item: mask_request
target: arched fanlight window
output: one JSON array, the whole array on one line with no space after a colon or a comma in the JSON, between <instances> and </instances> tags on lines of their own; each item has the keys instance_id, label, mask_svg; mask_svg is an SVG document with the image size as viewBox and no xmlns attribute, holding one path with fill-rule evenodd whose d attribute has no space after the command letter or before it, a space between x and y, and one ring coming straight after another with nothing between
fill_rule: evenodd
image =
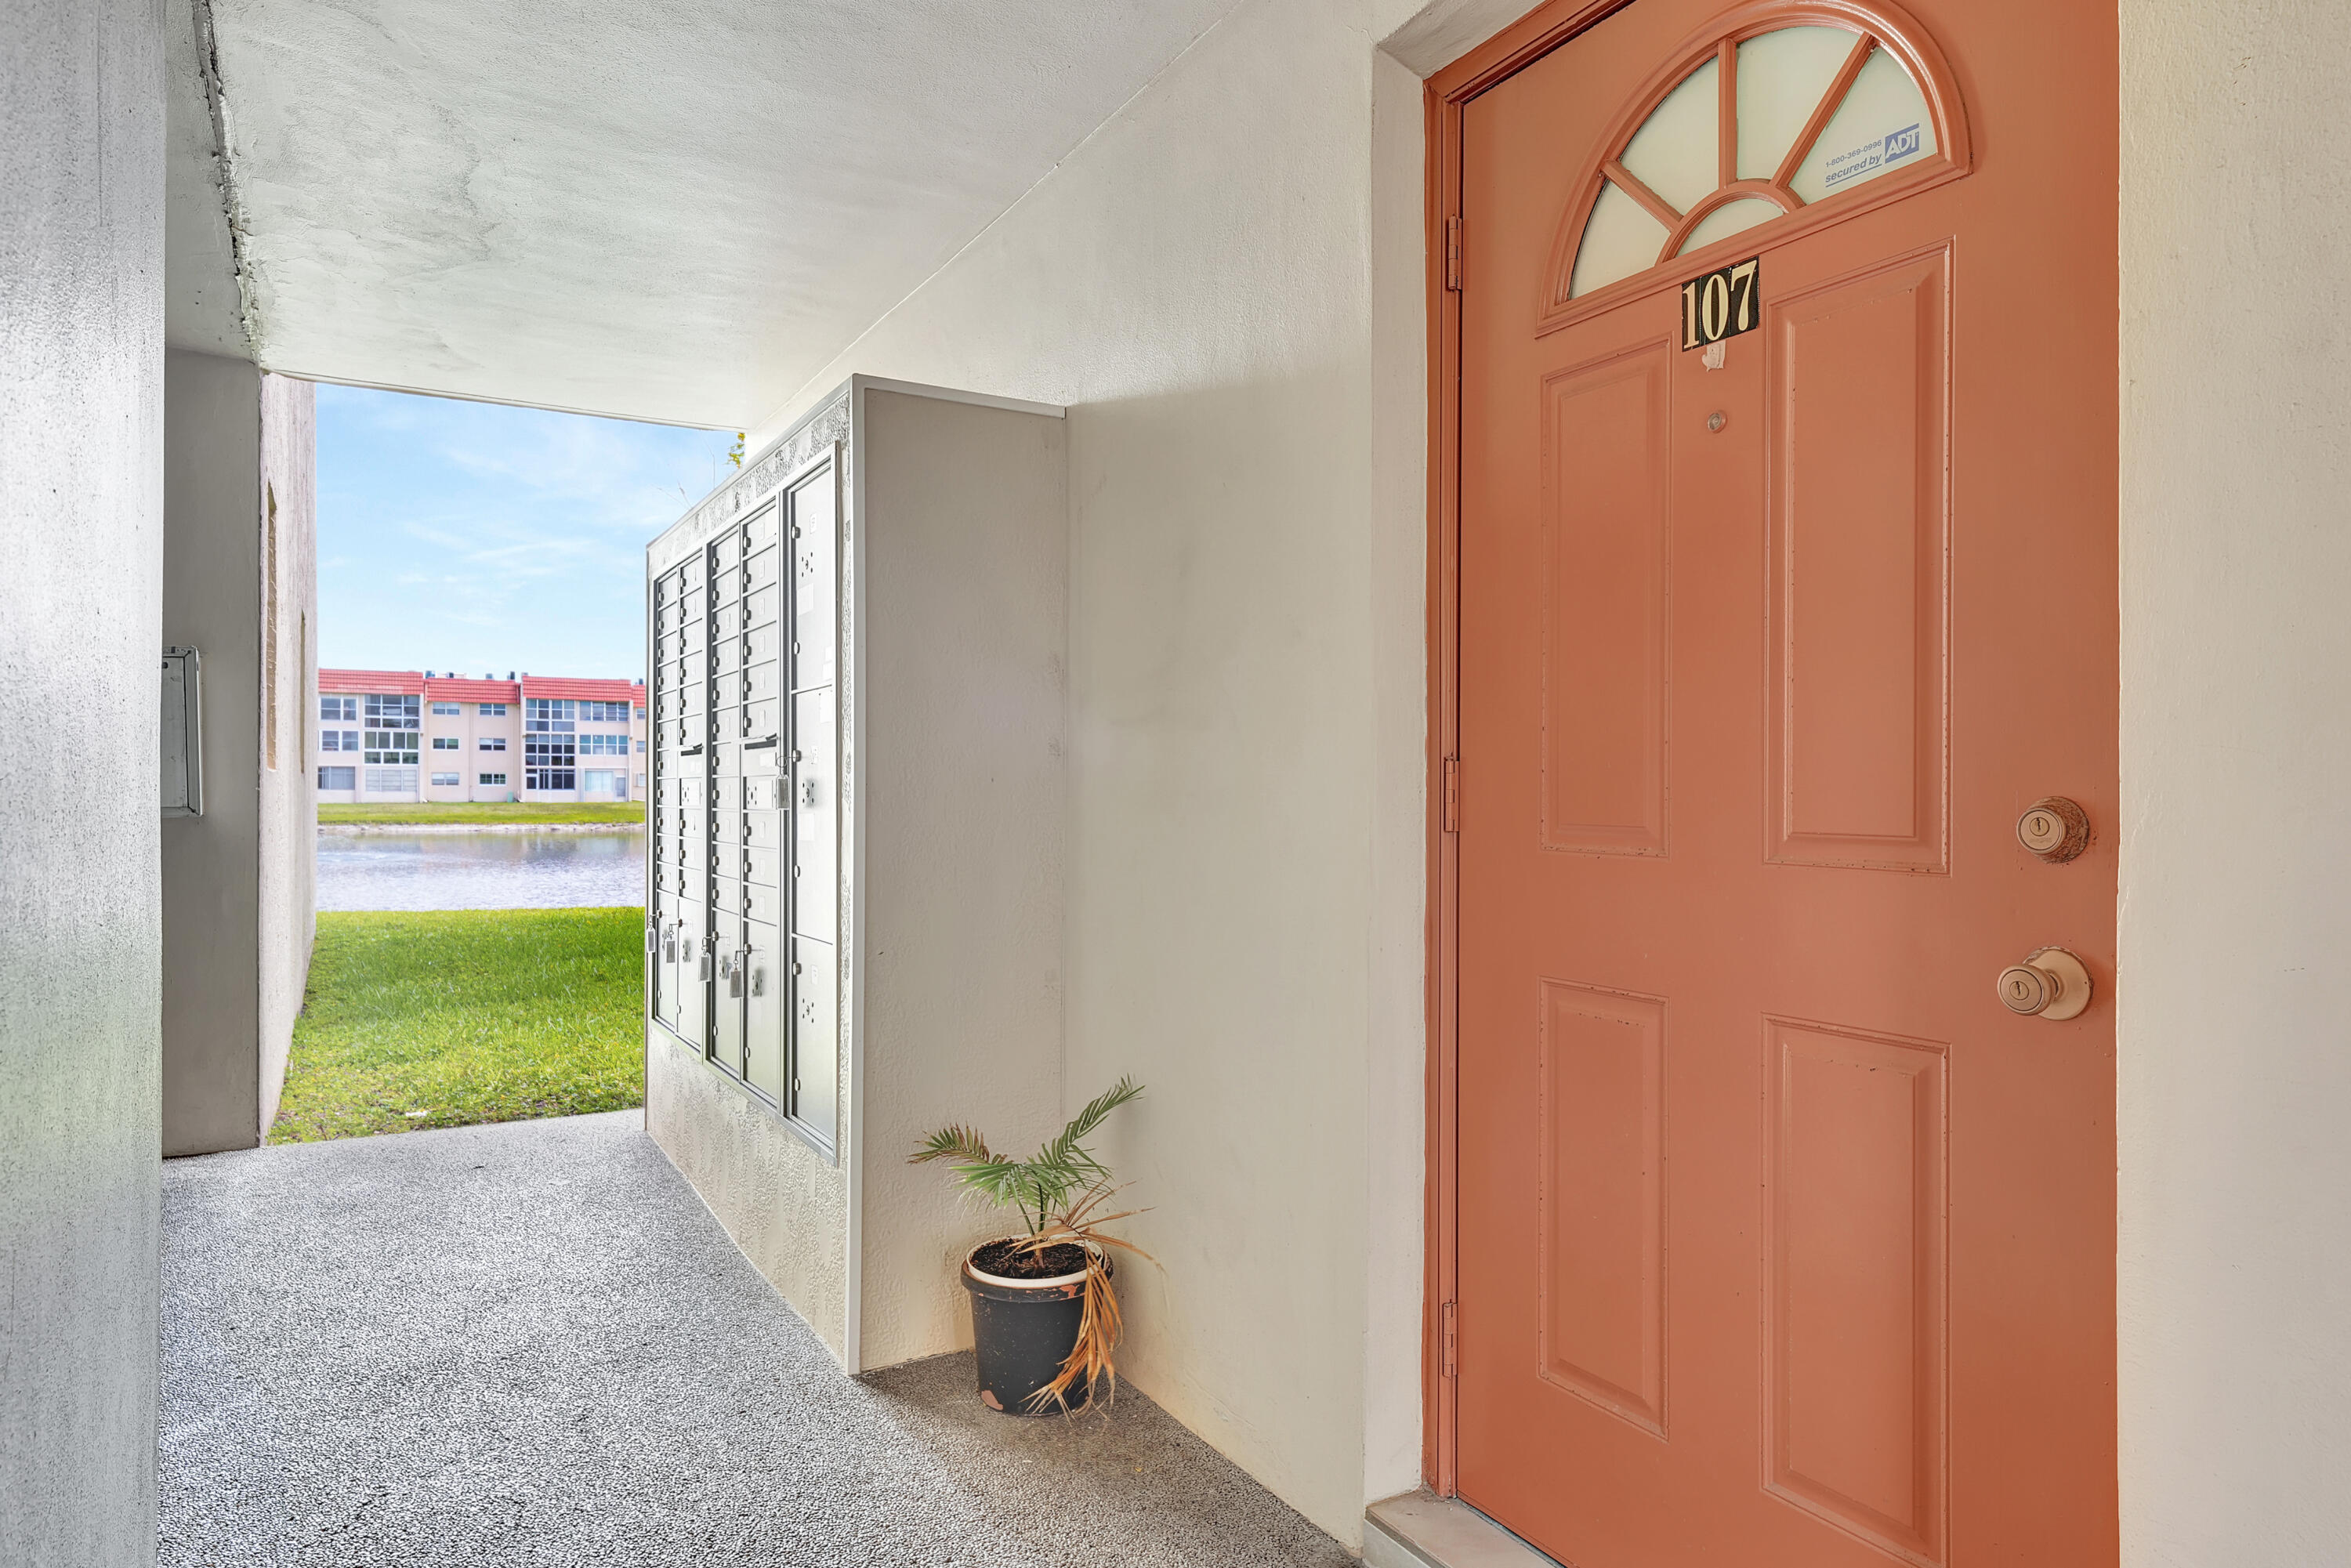
<instances>
[{"instance_id":1,"label":"arched fanlight window","mask_svg":"<svg viewBox=\"0 0 2351 1568\"><path fill-rule=\"evenodd\" d=\"M1707 268L1747 245L1735 237L1763 224L1857 211L1965 172L1970 161L1966 120L1947 65L1924 29L1893 7L1855 0L1757 0L1726 14L1688 41L1631 99L1601 140L1561 224L1538 329L1556 328L1653 285Z\"/></svg>"}]
</instances>

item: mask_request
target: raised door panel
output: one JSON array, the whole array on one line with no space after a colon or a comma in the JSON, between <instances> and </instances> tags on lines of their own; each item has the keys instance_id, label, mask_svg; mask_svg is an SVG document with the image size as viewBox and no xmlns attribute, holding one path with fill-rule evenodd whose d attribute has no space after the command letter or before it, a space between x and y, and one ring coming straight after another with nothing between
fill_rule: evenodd
<instances>
[{"instance_id":1,"label":"raised door panel","mask_svg":"<svg viewBox=\"0 0 2351 1568\"><path fill-rule=\"evenodd\" d=\"M1943 1562L1948 1343L1945 1295L1947 1188L1946 1047L1796 1020L1766 1019L1767 1139L1764 1192L1766 1487L1787 1500L1916 1563Z\"/></svg>"},{"instance_id":2,"label":"raised door panel","mask_svg":"<svg viewBox=\"0 0 2351 1568\"><path fill-rule=\"evenodd\" d=\"M1666 853L1667 790L1667 530L1669 465L1667 348L1660 344L1557 373L1541 382L1543 524L1548 577L1543 610L1542 844L1553 851L1651 855Z\"/></svg>"},{"instance_id":3,"label":"raised door panel","mask_svg":"<svg viewBox=\"0 0 2351 1568\"><path fill-rule=\"evenodd\" d=\"M1949 722L1945 631L1949 500L1949 253L1939 246L1766 306L1771 607L1767 713L1767 852L1776 862L1944 871Z\"/></svg>"},{"instance_id":4,"label":"raised door panel","mask_svg":"<svg viewBox=\"0 0 2351 1568\"><path fill-rule=\"evenodd\" d=\"M1660 999L1546 980L1541 988L1542 1165L1538 1310L1541 1376L1657 1437L1666 1435L1666 1207L1665 1005Z\"/></svg>"}]
</instances>

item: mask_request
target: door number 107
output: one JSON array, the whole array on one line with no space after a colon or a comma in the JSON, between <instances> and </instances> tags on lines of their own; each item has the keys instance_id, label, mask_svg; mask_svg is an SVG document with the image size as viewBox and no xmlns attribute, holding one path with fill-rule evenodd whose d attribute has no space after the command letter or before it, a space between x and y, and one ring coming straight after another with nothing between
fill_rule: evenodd
<instances>
[{"instance_id":1,"label":"door number 107","mask_svg":"<svg viewBox=\"0 0 2351 1568\"><path fill-rule=\"evenodd\" d=\"M1759 256L1686 282L1681 287L1682 348L1686 350L1704 347L1752 329L1759 320Z\"/></svg>"}]
</instances>

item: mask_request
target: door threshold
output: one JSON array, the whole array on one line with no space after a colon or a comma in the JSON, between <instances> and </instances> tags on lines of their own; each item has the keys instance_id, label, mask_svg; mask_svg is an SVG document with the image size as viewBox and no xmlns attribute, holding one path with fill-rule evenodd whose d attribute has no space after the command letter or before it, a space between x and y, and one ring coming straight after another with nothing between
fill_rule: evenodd
<instances>
[{"instance_id":1,"label":"door threshold","mask_svg":"<svg viewBox=\"0 0 2351 1568\"><path fill-rule=\"evenodd\" d=\"M1437 1498L1426 1490L1398 1495L1366 1508L1363 1561L1366 1568L1562 1568L1561 1564L1458 1500Z\"/></svg>"}]
</instances>

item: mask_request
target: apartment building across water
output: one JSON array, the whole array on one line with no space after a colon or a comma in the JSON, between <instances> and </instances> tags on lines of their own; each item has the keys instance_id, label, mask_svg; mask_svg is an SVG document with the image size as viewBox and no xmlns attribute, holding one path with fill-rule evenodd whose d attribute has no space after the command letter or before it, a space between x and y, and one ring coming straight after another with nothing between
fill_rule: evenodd
<instances>
[{"instance_id":1,"label":"apartment building across water","mask_svg":"<svg viewBox=\"0 0 2351 1568\"><path fill-rule=\"evenodd\" d=\"M319 670L313 754L320 801L410 802L642 800L647 782L645 688L641 681L531 677L474 679L424 673L322 669Z\"/></svg>"}]
</instances>

